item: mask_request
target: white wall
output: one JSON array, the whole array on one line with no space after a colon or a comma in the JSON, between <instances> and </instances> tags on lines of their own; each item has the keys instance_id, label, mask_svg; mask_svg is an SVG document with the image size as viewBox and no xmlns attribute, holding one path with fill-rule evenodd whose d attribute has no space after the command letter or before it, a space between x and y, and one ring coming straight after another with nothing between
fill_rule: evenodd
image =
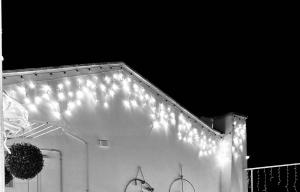
<instances>
[{"instance_id":1,"label":"white wall","mask_svg":"<svg viewBox=\"0 0 300 192\"><path fill-rule=\"evenodd\" d=\"M183 176L193 184L197 192L215 192L224 191L229 192L231 183L231 161L227 164L225 169L221 169L216 162L216 154L200 157L198 155L199 150L195 146L185 143L178 139L177 133L178 119L176 118L177 124L166 129L152 129L152 121L149 115L149 109L145 108L127 109L122 105L122 100L125 96L121 93L115 96L110 102L108 108L97 106L88 100L83 100L82 106L73 111L72 116L61 119L54 123L61 125L74 134L79 136L88 142L89 156L89 191L94 192L98 191L105 192L117 192L124 191L125 186L129 180L135 177L138 166L141 166L146 180L157 191L168 191L170 183L179 175L179 164L183 164ZM41 148L57 149L62 151L63 165L63 190L66 192L81 192L86 191L86 150L85 145L70 137L59 130L29 141ZM54 181L59 186L58 173L59 167L59 163L53 163L46 166L43 175L43 179L41 191L49 191L48 184ZM50 117L51 112L48 107L43 106L38 113L30 113L30 120L53 121L53 117ZM110 143L109 149L102 149L97 146L97 140L100 138L108 139ZM46 83L54 88L62 79L57 80L38 82L39 83ZM193 126L200 131L204 128L198 124L192 122ZM14 89L15 84L5 86L8 89ZM161 102L168 105L157 96L155 96L157 102ZM27 94L33 98L37 91L36 91ZM53 161L57 162L57 158L52 153ZM66 103L60 103L61 107L66 106ZM103 78L105 74L101 74L97 76ZM179 112L175 111L178 118ZM227 155L231 157L231 151ZM99 98L100 102L104 98Z\"/></svg>"}]
</instances>

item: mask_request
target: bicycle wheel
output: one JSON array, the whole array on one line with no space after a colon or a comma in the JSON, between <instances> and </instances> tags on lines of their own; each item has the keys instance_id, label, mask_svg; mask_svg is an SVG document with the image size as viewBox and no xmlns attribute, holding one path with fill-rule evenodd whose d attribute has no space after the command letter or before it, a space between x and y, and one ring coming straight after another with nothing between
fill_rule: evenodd
<instances>
[{"instance_id":1,"label":"bicycle wheel","mask_svg":"<svg viewBox=\"0 0 300 192\"><path fill-rule=\"evenodd\" d=\"M187 180L183 178L178 178L174 180L171 184L169 190L169 192L195 192L194 185L193 187L192 183Z\"/></svg>"},{"instance_id":2,"label":"bicycle wheel","mask_svg":"<svg viewBox=\"0 0 300 192\"><path fill-rule=\"evenodd\" d=\"M137 178L130 180L126 186L125 188L125 192L153 192L154 190L146 181L139 179L135 179Z\"/></svg>"}]
</instances>

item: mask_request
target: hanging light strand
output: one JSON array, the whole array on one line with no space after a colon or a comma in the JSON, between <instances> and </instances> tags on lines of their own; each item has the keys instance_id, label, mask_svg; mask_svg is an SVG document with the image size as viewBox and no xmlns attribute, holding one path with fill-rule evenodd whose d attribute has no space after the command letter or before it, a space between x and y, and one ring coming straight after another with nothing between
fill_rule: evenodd
<instances>
[{"instance_id":1,"label":"hanging light strand","mask_svg":"<svg viewBox=\"0 0 300 192\"><path fill-rule=\"evenodd\" d=\"M287 174L286 172L287 178L286 176L287 180L286 185L285 187L287 191L288 192L289 192L288 183L289 185L289 170L287 165Z\"/></svg>"},{"instance_id":2,"label":"hanging light strand","mask_svg":"<svg viewBox=\"0 0 300 192\"><path fill-rule=\"evenodd\" d=\"M260 179L259 170L257 170L257 191L261 191L259 190L260 188L259 187L260 183Z\"/></svg>"},{"instance_id":3,"label":"hanging light strand","mask_svg":"<svg viewBox=\"0 0 300 192\"><path fill-rule=\"evenodd\" d=\"M266 176L266 170L264 169L263 173L264 171L264 191L267 192L267 176L266 178L267 174Z\"/></svg>"},{"instance_id":4,"label":"hanging light strand","mask_svg":"<svg viewBox=\"0 0 300 192\"><path fill-rule=\"evenodd\" d=\"M297 192L297 187L296 186L298 178L297 173L297 165L295 165L294 168L294 173L295 175L293 187L295 190L295 192Z\"/></svg>"},{"instance_id":5,"label":"hanging light strand","mask_svg":"<svg viewBox=\"0 0 300 192\"><path fill-rule=\"evenodd\" d=\"M280 169L280 167L278 167L278 181L277 185L280 186L281 182Z\"/></svg>"},{"instance_id":6,"label":"hanging light strand","mask_svg":"<svg viewBox=\"0 0 300 192\"><path fill-rule=\"evenodd\" d=\"M271 167L270 172L270 182L272 182L273 176L273 172Z\"/></svg>"}]
</instances>

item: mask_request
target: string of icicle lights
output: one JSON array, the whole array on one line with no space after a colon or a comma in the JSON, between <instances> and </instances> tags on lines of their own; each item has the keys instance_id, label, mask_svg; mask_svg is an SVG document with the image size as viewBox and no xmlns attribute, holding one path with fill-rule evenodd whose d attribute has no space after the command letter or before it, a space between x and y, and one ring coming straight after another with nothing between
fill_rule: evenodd
<instances>
[{"instance_id":1,"label":"string of icicle lights","mask_svg":"<svg viewBox=\"0 0 300 192\"><path fill-rule=\"evenodd\" d=\"M232 153L235 159L237 159L242 154L243 154L244 149L243 144L244 146L244 142L246 139L246 124L245 120L235 117L233 123L233 138Z\"/></svg>"},{"instance_id":2,"label":"string of icicle lights","mask_svg":"<svg viewBox=\"0 0 300 192\"><path fill-rule=\"evenodd\" d=\"M176 128L178 140L193 146L198 150L199 157L212 155L216 152L217 144L221 138L200 124L201 129L199 129L199 123L196 125L184 114L175 110L173 106L165 103L154 97L154 94L145 88L128 74L122 71L115 71L96 74L67 77L45 81L25 81L21 83L10 85L5 88L6 93L11 97L15 99L26 107L30 113L39 113L42 109L50 111L50 121L58 121L64 118L71 119L81 107L90 107L92 108L99 107L105 110L109 109L116 96L121 97L122 101L121 104L126 111L139 110L147 111L151 120L151 126L153 130L168 132L171 127Z\"/></svg>"},{"instance_id":3,"label":"string of icicle lights","mask_svg":"<svg viewBox=\"0 0 300 192\"><path fill-rule=\"evenodd\" d=\"M251 188L253 185L253 191L261 191L268 192L279 191L294 192L298 192L299 186L300 186L298 182L298 165L291 165L287 166L282 166L270 168L265 168L252 170L248 170L248 191L252 191ZM253 180L250 179L253 177ZM253 174L252 176L251 178L251 174ZM263 175L260 174L263 173Z\"/></svg>"}]
</instances>

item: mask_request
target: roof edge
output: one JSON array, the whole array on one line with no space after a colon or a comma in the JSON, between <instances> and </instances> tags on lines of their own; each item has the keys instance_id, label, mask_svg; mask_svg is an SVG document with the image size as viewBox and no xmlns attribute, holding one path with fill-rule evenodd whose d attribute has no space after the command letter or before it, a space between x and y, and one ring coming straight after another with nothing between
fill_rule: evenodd
<instances>
[{"instance_id":1,"label":"roof edge","mask_svg":"<svg viewBox=\"0 0 300 192\"><path fill-rule=\"evenodd\" d=\"M77 69L91 68L95 67L111 65L109 66L120 66L124 64L123 62L105 62L103 63L94 63L82 64L68 65L64 65L53 67L48 67L34 68L30 68L11 70L3 70L3 75L6 76L27 75L37 73L48 73L52 72L69 71Z\"/></svg>"},{"instance_id":2,"label":"roof edge","mask_svg":"<svg viewBox=\"0 0 300 192\"><path fill-rule=\"evenodd\" d=\"M3 77L28 75L42 73L52 73L64 71L69 71L81 69L101 67L102 66L120 67L121 69L126 71L131 75L133 75L138 81L143 83L155 93L163 98L164 101L169 102L179 111L184 114L190 119L194 120L194 122L199 123L209 130L210 131L219 136L225 135L220 132L212 128L195 115L193 114L183 107L169 96L154 85L144 78L139 74L133 70L123 62L108 62L104 63L92 63L84 64L68 65L64 65L56 67L35 68L31 68L15 70L4 70L3 73Z\"/></svg>"}]
</instances>

